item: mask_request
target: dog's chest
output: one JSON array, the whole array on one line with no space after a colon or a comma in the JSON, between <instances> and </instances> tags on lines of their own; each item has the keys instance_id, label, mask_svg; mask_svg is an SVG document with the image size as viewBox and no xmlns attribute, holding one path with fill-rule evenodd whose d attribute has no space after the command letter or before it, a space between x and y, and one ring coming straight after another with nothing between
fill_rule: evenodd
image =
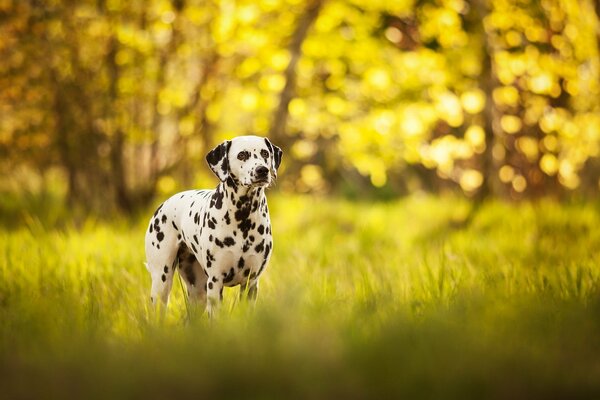
<instances>
[{"instance_id":1,"label":"dog's chest","mask_svg":"<svg viewBox=\"0 0 600 400\"><path fill-rule=\"evenodd\" d=\"M185 240L208 275L222 279L225 286L233 286L258 277L263 271L270 257L272 246L271 228L265 196L243 202L231 203L227 208L225 202L219 207L208 199L191 211L191 223L185 224Z\"/></svg>"},{"instance_id":2,"label":"dog's chest","mask_svg":"<svg viewBox=\"0 0 600 400\"><path fill-rule=\"evenodd\" d=\"M270 222L268 216L264 217L259 213L255 213L246 219L239 220L234 218L230 224L217 225L212 240L209 233L208 242L206 246L207 252L213 256L211 268L222 278L225 286L233 286L255 278L262 273L270 256L272 248L272 242Z\"/></svg>"}]
</instances>

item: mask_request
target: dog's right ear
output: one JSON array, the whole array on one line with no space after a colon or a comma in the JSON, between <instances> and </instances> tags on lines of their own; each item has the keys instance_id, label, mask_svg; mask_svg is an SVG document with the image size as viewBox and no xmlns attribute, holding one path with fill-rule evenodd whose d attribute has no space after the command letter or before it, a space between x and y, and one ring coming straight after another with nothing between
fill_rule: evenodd
<instances>
[{"instance_id":1,"label":"dog's right ear","mask_svg":"<svg viewBox=\"0 0 600 400\"><path fill-rule=\"evenodd\" d=\"M208 164L211 169L219 179L221 181L225 181L229 175L229 169L228 154L231 143L232 142L228 140L218 145L206 155L206 160Z\"/></svg>"}]
</instances>

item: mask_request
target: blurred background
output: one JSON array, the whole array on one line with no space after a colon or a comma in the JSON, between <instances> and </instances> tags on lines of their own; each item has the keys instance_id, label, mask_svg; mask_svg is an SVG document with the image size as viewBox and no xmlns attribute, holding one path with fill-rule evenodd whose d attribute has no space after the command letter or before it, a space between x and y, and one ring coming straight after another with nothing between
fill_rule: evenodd
<instances>
[{"instance_id":1,"label":"blurred background","mask_svg":"<svg viewBox=\"0 0 600 400\"><path fill-rule=\"evenodd\" d=\"M11 209L10 196L15 193L56 201L91 212L120 211L130 213L148 206L158 197L186 188L213 186L215 182L204 162L205 153L222 140L245 134L268 136L285 151L278 187L279 191L379 198L395 197L422 190L436 193L461 192L473 199L596 196L600 188L600 110L600 2L591 0L236 0L0 0L0 190L4 196L3 208Z\"/></svg>"}]
</instances>

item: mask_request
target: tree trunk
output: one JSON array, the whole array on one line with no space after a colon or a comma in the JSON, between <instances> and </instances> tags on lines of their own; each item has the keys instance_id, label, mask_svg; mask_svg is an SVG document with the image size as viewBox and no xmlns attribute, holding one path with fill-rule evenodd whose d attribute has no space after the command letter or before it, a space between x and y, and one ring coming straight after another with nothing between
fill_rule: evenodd
<instances>
[{"instance_id":1,"label":"tree trunk","mask_svg":"<svg viewBox=\"0 0 600 400\"><path fill-rule=\"evenodd\" d=\"M316 19L324 3L324 0L309 0L306 10L301 16L295 29L292 35L288 50L290 54L290 61L284 73L285 81L285 85L280 95L279 104L273 116L273 122L269 134L269 136L281 146L285 146L284 136L287 123L287 119L289 114L288 109L289 104L293 97L295 92L297 72L296 70L298 62L301 56L301 47L308 33L309 29Z\"/></svg>"},{"instance_id":2,"label":"tree trunk","mask_svg":"<svg viewBox=\"0 0 600 400\"><path fill-rule=\"evenodd\" d=\"M116 204L122 211L131 212L133 206L129 195L126 180L126 171L123 160L125 139L123 130L115 123L113 110L115 109L118 96L118 92L117 88L119 76L119 68L116 62L116 55L118 51L118 40L113 36L109 41L109 47L106 58L109 80L109 86L108 101L106 105L105 114L111 122L110 127L112 136L111 141L110 158L111 174L111 182L114 192Z\"/></svg>"},{"instance_id":3,"label":"tree trunk","mask_svg":"<svg viewBox=\"0 0 600 400\"><path fill-rule=\"evenodd\" d=\"M492 55L494 50L484 26L484 19L489 14L488 3L486 0L478 0L474 2L471 13L472 21L475 25L475 33L481 37L482 49L482 68L479 86L485 94L485 106L483 113L485 140L486 146L481 158L481 170L483 177L483 183L475 197L475 202L480 203L488 197L496 195L498 186L497 177L497 167L493 155L493 148L496 143L497 131L496 133L498 113L495 107L493 96L493 91L497 85L497 81L495 76Z\"/></svg>"}]
</instances>

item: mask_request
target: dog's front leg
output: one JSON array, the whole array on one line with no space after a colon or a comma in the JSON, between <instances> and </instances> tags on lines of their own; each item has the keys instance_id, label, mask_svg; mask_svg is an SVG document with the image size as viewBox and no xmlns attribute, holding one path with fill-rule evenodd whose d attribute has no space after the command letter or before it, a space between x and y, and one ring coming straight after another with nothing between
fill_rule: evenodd
<instances>
[{"instance_id":1,"label":"dog's front leg","mask_svg":"<svg viewBox=\"0 0 600 400\"><path fill-rule=\"evenodd\" d=\"M206 308L207 313L210 318L214 316L219 305L223 298L223 282L218 278L213 276L209 276L208 279L206 297L207 297Z\"/></svg>"}]
</instances>

